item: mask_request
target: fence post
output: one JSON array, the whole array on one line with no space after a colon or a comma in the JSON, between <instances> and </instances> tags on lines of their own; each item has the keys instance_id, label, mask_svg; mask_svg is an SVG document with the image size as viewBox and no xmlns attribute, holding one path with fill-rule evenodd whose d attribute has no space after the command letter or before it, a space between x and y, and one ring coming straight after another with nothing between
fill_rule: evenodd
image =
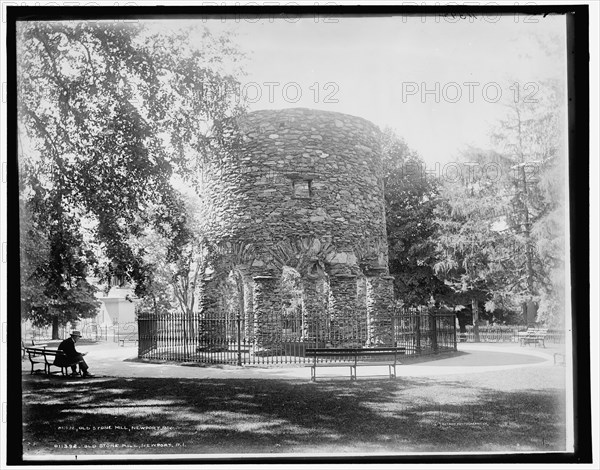
<instances>
[{"instance_id":1,"label":"fence post","mask_svg":"<svg viewBox=\"0 0 600 470\"><path fill-rule=\"evenodd\" d=\"M237 330L237 364L238 366L242 366L241 352L241 316L239 310L236 316Z\"/></svg>"},{"instance_id":2,"label":"fence post","mask_svg":"<svg viewBox=\"0 0 600 470\"><path fill-rule=\"evenodd\" d=\"M438 348L437 327L437 317L434 312L430 311L428 313L429 318L429 322L431 329L432 345L434 353L435 355L439 352Z\"/></svg>"},{"instance_id":3,"label":"fence post","mask_svg":"<svg viewBox=\"0 0 600 470\"><path fill-rule=\"evenodd\" d=\"M138 336L138 358L141 358L141 352L143 336L143 329L144 327L143 318L140 314L136 314L137 318Z\"/></svg>"},{"instance_id":4,"label":"fence post","mask_svg":"<svg viewBox=\"0 0 600 470\"><path fill-rule=\"evenodd\" d=\"M456 322L457 324L456 314L453 314L452 317L453 334L454 350L457 351L457 339Z\"/></svg>"},{"instance_id":5,"label":"fence post","mask_svg":"<svg viewBox=\"0 0 600 470\"><path fill-rule=\"evenodd\" d=\"M421 355L421 318L420 311L417 310L417 311L415 315L416 322L415 320L416 332L416 351L417 355Z\"/></svg>"}]
</instances>

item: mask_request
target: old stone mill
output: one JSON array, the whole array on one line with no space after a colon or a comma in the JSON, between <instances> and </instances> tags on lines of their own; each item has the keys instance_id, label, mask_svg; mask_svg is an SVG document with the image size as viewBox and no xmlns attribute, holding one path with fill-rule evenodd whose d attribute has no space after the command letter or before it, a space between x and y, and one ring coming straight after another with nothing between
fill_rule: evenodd
<instances>
[{"instance_id":1,"label":"old stone mill","mask_svg":"<svg viewBox=\"0 0 600 470\"><path fill-rule=\"evenodd\" d=\"M304 350L310 346L370 348L380 345L405 345L408 353L436 352L443 348L455 349L456 339L453 316L434 316L422 311L398 310L394 308L393 278L389 275L381 153L379 128L364 119L344 114L299 108L295 109L258 111L247 114L239 124L242 136L238 150L206 164L202 170L201 207L206 259L198 286L199 296L198 309L191 315L158 313L139 315L139 354L142 358L235 364L254 363L304 362Z\"/></svg>"}]
</instances>

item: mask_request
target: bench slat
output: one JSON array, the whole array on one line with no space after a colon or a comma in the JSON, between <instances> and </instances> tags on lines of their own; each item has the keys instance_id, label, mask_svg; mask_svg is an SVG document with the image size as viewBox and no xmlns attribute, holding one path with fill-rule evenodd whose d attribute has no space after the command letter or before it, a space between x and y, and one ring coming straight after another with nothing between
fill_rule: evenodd
<instances>
[{"instance_id":1,"label":"bench slat","mask_svg":"<svg viewBox=\"0 0 600 470\"><path fill-rule=\"evenodd\" d=\"M533 343L542 344L545 348L545 337L547 336L548 328L529 328L525 331L518 332L518 336L521 346L526 344Z\"/></svg>"},{"instance_id":2,"label":"bench slat","mask_svg":"<svg viewBox=\"0 0 600 470\"><path fill-rule=\"evenodd\" d=\"M72 365L68 364L64 366L59 366L55 364L53 360L51 361L48 360L49 357L54 358L58 356L65 356L65 353L61 350L55 350L43 348L35 347L26 347L25 350L29 357L32 367L30 372L32 375L35 371L34 368L34 364L44 364L44 372L48 375L52 374L50 369L52 366L60 368L62 374L65 375L65 370ZM43 357L43 362L36 359L40 359Z\"/></svg>"},{"instance_id":3,"label":"bench slat","mask_svg":"<svg viewBox=\"0 0 600 470\"><path fill-rule=\"evenodd\" d=\"M387 364L389 368L389 374L390 378L396 378L396 365L402 364L397 361L397 356L406 353L406 347L375 347L371 348L306 348L306 357L312 357L313 361L311 365L311 381L316 381L316 367L350 367L350 380L356 380L356 367L359 365L370 366L382 364ZM365 361L365 358L373 356L380 357L385 356L389 357L387 361ZM316 360L323 357L337 358L341 360L325 363Z\"/></svg>"},{"instance_id":4,"label":"bench slat","mask_svg":"<svg viewBox=\"0 0 600 470\"><path fill-rule=\"evenodd\" d=\"M407 348L403 347L375 347L373 348L306 348L306 352L342 352L350 353L361 352L365 352L390 351L403 351Z\"/></svg>"}]
</instances>

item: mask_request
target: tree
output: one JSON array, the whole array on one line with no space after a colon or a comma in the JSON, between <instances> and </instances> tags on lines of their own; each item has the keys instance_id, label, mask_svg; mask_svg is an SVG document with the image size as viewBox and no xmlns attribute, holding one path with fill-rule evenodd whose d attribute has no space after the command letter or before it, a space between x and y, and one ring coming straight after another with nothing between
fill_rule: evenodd
<instances>
[{"instance_id":1,"label":"tree","mask_svg":"<svg viewBox=\"0 0 600 470\"><path fill-rule=\"evenodd\" d=\"M543 319L556 324L561 323L561 307L564 301L564 228L565 193L564 176L565 149L562 142L563 130L560 124L563 120L563 93L557 81L547 81L542 83L535 100L516 100L508 104L507 118L502 121L493 135L494 141L511 165L505 176L506 183L509 188L510 211L507 217L508 232L511 237L512 277L508 290L513 296L519 299L525 313L527 304L542 307Z\"/></svg>"},{"instance_id":2,"label":"tree","mask_svg":"<svg viewBox=\"0 0 600 470\"><path fill-rule=\"evenodd\" d=\"M214 158L222 148L235 140L227 130L242 110L241 104L231 100L226 90L236 81L237 72L228 73L219 57L236 61L242 58L228 37L214 37L205 31L196 32L187 29L172 35L156 32L142 23L122 25L100 22L23 22L18 29L18 85L20 153L21 195L40 233L47 237L54 260L69 259L68 249L89 244L94 245L99 264L86 254L66 264L49 263L49 270L38 273L47 284L62 274L51 269L74 269L69 275L83 276L84 267L93 267L96 274L106 281L115 275L127 277L135 282L137 293L143 293L147 272L142 258L126 241L150 224L171 242L167 251L175 257L184 229L180 198L172 183L172 176L177 172L193 182L196 168L205 158ZM34 315L25 300L24 316ZM194 48L198 37L203 49ZM23 278L22 285L32 282L31 278ZM63 295L59 288L53 295Z\"/></svg>"},{"instance_id":3,"label":"tree","mask_svg":"<svg viewBox=\"0 0 600 470\"><path fill-rule=\"evenodd\" d=\"M539 319L548 324L559 328L564 326L564 310L566 290L565 276L566 278L565 265L566 215L565 177L560 156L548 161L540 174L539 186L542 198L548 206L546 210L533 225L531 235L535 241L537 253L544 266L544 275L541 290L539 310Z\"/></svg>"},{"instance_id":4,"label":"tree","mask_svg":"<svg viewBox=\"0 0 600 470\"><path fill-rule=\"evenodd\" d=\"M88 267L96 262L93 254L85 245L84 241L67 225L73 223L72 217L64 216L54 225L42 220L33 223L30 213L30 207L21 202L20 214L22 275L21 304L24 313L37 327L52 323L52 339L59 339L59 327L83 318L95 317L100 305L94 295L97 289L87 281ZM29 201L29 206L42 205L47 209L40 212L48 214L51 210L48 206L57 203L54 199L39 200L35 198Z\"/></svg>"},{"instance_id":5,"label":"tree","mask_svg":"<svg viewBox=\"0 0 600 470\"><path fill-rule=\"evenodd\" d=\"M433 213L439 199L437 183L427 172L423 161L406 143L389 129L383 131L382 147L384 174L387 233L388 237L390 273L394 276L396 298L402 300L404 305L425 305L434 297L445 294L448 290L436 276L432 269L434 258L434 250L433 237L436 232Z\"/></svg>"},{"instance_id":6,"label":"tree","mask_svg":"<svg viewBox=\"0 0 600 470\"><path fill-rule=\"evenodd\" d=\"M146 229L144 237L138 237L130 242L140 247L148 267L152 268L151 273L152 284L171 285L171 298L174 305L183 315L190 315L195 311L197 296L198 281L204 264L204 254L202 248L202 235L198 211L199 205L199 198L193 191L189 190L181 194L184 201L182 208L182 216L185 220L183 231L176 238L162 237L155 231ZM168 250L175 239L177 248L176 253Z\"/></svg>"},{"instance_id":7,"label":"tree","mask_svg":"<svg viewBox=\"0 0 600 470\"><path fill-rule=\"evenodd\" d=\"M190 189L181 193L181 197L184 202L182 208L182 216L185 220L183 231L176 237L164 236L151 227L147 227L138 235L129 239L129 245L144 261L146 279L140 302L136 306L137 314L155 314L165 315L180 314L184 348L188 348L188 341L198 333L194 314L197 307L199 278L205 265L198 209L200 198ZM171 249L176 242L176 251Z\"/></svg>"},{"instance_id":8,"label":"tree","mask_svg":"<svg viewBox=\"0 0 600 470\"><path fill-rule=\"evenodd\" d=\"M510 256L505 254L506 240L504 221L507 208L502 205L504 190L500 176L506 163L501 155L472 148L468 148L461 155L456 178L445 181L441 189L443 201L436 209L436 221L438 229L436 236L436 247L438 260L434 266L435 271L454 291L452 303L462 303L469 298L473 317L475 341L479 341L478 321L481 303L489 300L492 295L504 286ZM489 173L491 167L494 171Z\"/></svg>"},{"instance_id":9,"label":"tree","mask_svg":"<svg viewBox=\"0 0 600 470\"><path fill-rule=\"evenodd\" d=\"M440 260L436 265L436 271L458 290L463 292L473 289L488 294L472 301L472 311L478 312L476 301L486 300L486 309L492 311L498 306L511 309L520 304L525 319L541 304L546 319L552 321L560 318L558 307L564 299L564 229L564 184L561 176L562 162L560 144L560 94L555 86L550 84L536 102L509 102L507 119L500 122L493 136L498 150L467 149L460 157L461 165L460 178L452 184L445 183L440 191L445 201L438 212L439 234L437 238ZM477 173L472 168L484 169Z\"/></svg>"}]
</instances>

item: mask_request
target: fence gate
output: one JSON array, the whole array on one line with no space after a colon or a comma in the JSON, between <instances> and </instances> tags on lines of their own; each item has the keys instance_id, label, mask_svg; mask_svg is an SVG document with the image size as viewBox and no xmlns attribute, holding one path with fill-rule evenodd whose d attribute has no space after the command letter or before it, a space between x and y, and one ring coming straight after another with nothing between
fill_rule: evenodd
<instances>
[{"instance_id":1,"label":"fence gate","mask_svg":"<svg viewBox=\"0 0 600 470\"><path fill-rule=\"evenodd\" d=\"M414 355L434 354L447 351L456 350L456 325L454 313L437 314L424 308L397 309L393 316L393 324L395 344L406 348L407 354Z\"/></svg>"},{"instance_id":2,"label":"fence gate","mask_svg":"<svg viewBox=\"0 0 600 470\"><path fill-rule=\"evenodd\" d=\"M153 315L148 315L144 316L138 316L138 357L144 357L157 349L158 344L157 340L158 336L157 318Z\"/></svg>"},{"instance_id":3,"label":"fence gate","mask_svg":"<svg viewBox=\"0 0 600 470\"><path fill-rule=\"evenodd\" d=\"M280 315L271 319L272 323L280 322L281 328L273 328L267 342L262 335L260 344L254 339L252 330L241 315L233 312L217 317L202 317L197 313L185 315L178 312L166 313L144 313L138 315L139 348L138 353L140 358L186 362L241 365L248 364L283 364L304 363L311 360L304 355L307 347L342 347L350 344L354 347L367 347L364 322L358 319L355 328L349 328L343 344L333 341L331 334L308 338L302 336L307 330L298 318L299 325L289 328L290 320ZM395 311L390 315L391 341L394 345L405 347L408 355L432 354L456 349L455 314L434 314L425 309L403 309Z\"/></svg>"}]
</instances>

